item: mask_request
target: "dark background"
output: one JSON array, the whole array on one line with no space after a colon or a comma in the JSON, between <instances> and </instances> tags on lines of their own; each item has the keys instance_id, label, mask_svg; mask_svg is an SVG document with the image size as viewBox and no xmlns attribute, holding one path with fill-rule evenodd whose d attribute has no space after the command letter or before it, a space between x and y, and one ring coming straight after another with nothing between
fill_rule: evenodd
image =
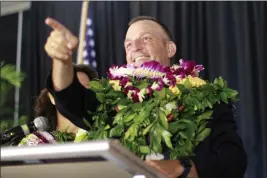
<instances>
[{"instance_id":1,"label":"dark background","mask_svg":"<svg viewBox=\"0 0 267 178\"><path fill-rule=\"evenodd\" d=\"M133 17L139 15L150 15L159 19L171 29L178 49L177 54L173 62L178 62L179 58L195 60L205 66L206 70L202 73L204 78L212 80L216 77L221 75L227 80L230 87L238 90L240 100L237 104L236 118L240 135L243 139L248 156L248 165L246 178L267 178L267 106L267 34L267 2L262 2L122 2L95 2L89 3L93 8L96 42L96 57L98 65L98 71L101 76L105 76L106 71L111 64L125 64L125 57L123 43L129 20ZM51 30L44 23L45 18L49 16L57 19L69 28L74 34L78 35L79 31L82 2L32 2L32 7L30 11L24 12L23 23L22 71L26 72L27 77L22 86L20 96L21 107L20 112L33 118L33 112L34 99L45 86L45 79L51 67L51 61L44 52L44 45ZM9 38L13 34L17 24L16 14L0 18L0 58L12 63L15 61L16 46L10 42L16 42L16 38Z\"/></svg>"}]
</instances>

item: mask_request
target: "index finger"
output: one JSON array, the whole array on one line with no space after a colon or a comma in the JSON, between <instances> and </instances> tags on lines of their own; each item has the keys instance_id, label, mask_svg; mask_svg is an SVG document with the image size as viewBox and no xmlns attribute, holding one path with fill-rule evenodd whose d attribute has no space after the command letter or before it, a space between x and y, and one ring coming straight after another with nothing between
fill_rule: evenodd
<instances>
[{"instance_id":1,"label":"index finger","mask_svg":"<svg viewBox=\"0 0 267 178\"><path fill-rule=\"evenodd\" d=\"M54 30L62 31L65 32L69 32L69 31L66 27L56 20L52 18L48 17L47 19L46 17L45 23L49 26Z\"/></svg>"}]
</instances>

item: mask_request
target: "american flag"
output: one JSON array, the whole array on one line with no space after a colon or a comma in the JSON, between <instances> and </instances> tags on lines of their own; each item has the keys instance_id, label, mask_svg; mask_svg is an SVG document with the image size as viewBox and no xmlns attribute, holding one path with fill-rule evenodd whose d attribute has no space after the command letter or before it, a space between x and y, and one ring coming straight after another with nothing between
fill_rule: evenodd
<instances>
[{"instance_id":1,"label":"american flag","mask_svg":"<svg viewBox=\"0 0 267 178\"><path fill-rule=\"evenodd\" d=\"M93 13L92 10L93 10L89 4L88 7L87 17L86 26L86 31L84 44L83 57L83 62L84 64L88 64L95 68L97 67L96 57L95 46L94 33L93 26L94 24L92 18Z\"/></svg>"}]
</instances>

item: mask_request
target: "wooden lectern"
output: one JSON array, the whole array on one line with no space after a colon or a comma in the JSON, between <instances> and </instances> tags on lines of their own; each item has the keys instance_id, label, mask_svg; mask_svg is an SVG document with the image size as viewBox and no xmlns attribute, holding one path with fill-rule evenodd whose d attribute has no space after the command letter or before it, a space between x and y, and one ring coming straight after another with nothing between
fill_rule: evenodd
<instances>
[{"instance_id":1,"label":"wooden lectern","mask_svg":"<svg viewBox=\"0 0 267 178\"><path fill-rule=\"evenodd\" d=\"M26 147L1 147L1 178L164 178L165 176L159 173L154 169L145 164L143 161L121 145L118 140L105 140L103 141L92 141L77 143L51 144Z\"/></svg>"}]
</instances>

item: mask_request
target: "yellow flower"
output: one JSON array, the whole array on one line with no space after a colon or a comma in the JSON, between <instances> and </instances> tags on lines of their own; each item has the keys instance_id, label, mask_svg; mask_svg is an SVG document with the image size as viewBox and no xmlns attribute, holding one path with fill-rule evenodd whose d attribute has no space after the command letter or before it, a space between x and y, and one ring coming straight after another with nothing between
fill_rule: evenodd
<instances>
[{"instance_id":1,"label":"yellow flower","mask_svg":"<svg viewBox=\"0 0 267 178\"><path fill-rule=\"evenodd\" d=\"M176 80L176 84L181 84L182 80L180 77L176 76L175 75Z\"/></svg>"},{"instance_id":2,"label":"yellow flower","mask_svg":"<svg viewBox=\"0 0 267 178\"><path fill-rule=\"evenodd\" d=\"M132 86L132 83L131 82L127 82L125 86L123 87L126 88L128 86Z\"/></svg>"},{"instance_id":3,"label":"yellow flower","mask_svg":"<svg viewBox=\"0 0 267 178\"><path fill-rule=\"evenodd\" d=\"M117 91L121 91L120 81L118 80L111 80L110 79L109 84L111 84L114 90Z\"/></svg>"},{"instance_id":4,"label":"yellow flower","mask_svg":"<svg viewBox=\"0 0 267 178\"><path fill-rule=\"evenodd\" d=\"M180 95L180 91L177 86L172 87L174 86L169 86L169 88L173 93L178 95L179 93Z\"/></svg>"},{"instance_id":5,"label":"yellow flower","mask_svg":"<svg viewBox=\"0 0 267 178\"><path fill-rule=\"evenodd\" d=\"M191 83L191 87L199 87L207 83L205 81L198 77L196 77L188 76L188 77L183 79L183 80L179 83L184 84L184 83L188 78L190 85Z\"/></svg>"},{"instance_id":6,"label":"yellow flower","mask_svg":"<svg viewBox=\"0 0 267 178\"><path fill-rule=\"evenodd\" d=\"M194 77L190 76L188 77L190 82L193 88L194 87L199 87L205 84L206 84L206 82L200 78L198 77Z\"/></svg>"}]
</instances>

